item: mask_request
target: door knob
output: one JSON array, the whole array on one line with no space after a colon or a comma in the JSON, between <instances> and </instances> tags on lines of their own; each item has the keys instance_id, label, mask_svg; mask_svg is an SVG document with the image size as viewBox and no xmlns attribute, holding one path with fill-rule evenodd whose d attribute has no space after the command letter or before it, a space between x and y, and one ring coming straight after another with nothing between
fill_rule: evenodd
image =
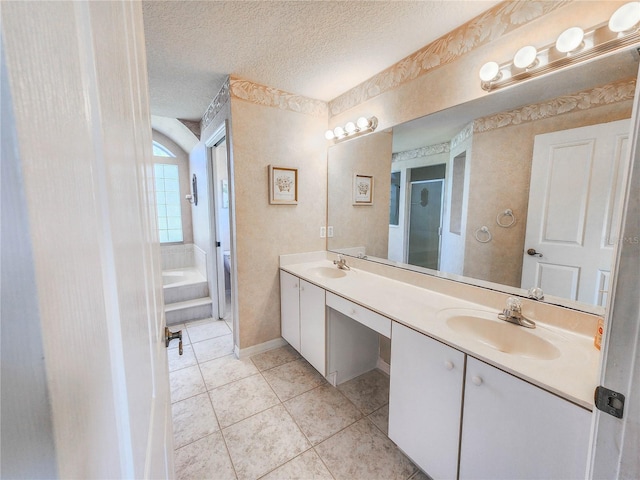
<instances>
[{"instance_id":1,"label":"door knob","mask_svg":"<svg viewBox=\"0 0 640 480\"><path fill-rule=\"evenodd\" d=\"M531 256L536 256L541 257L543 256L542 253L537 252L535 249L531 248L529 248L526 253Z\"/></svg>"},{"instance_id":2,"label":"door knob","mask_svg":"<svg viewBox=\"0 0 640 480\"><path fill-rule=\"evenodd\" d=\"M183 355L183 352L182 331L180 330L176 332L171 332L168 327L165 327L165 348L169 346L171 340L175 339L179 339L179 355Z\"/></svg>"}]
</instances>

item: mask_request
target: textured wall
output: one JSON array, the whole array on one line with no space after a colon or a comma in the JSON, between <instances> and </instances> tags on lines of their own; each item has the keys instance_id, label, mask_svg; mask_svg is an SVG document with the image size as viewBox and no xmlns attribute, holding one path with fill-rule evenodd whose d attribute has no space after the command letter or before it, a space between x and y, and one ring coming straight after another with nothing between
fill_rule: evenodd
<instances>
[{"instance_id":1,"label":"textured wall","mask_svg":"<svg viewBox=\"0 0 640 480\"><path fill-rule=\"evenodd\" d=\"M326 224L326 180L327 176L326 141L323 134L326 129L326 115L315 115L300 113L273 105L259 105L232 96L231 101L236 239L236 258L238 293L239 347L242 349L278 338L280 333L279 276L279 255L325 249L325 240L320 237L320 227ZM297 205L269 205L268 178L268 165L286 166L298 168L299 188L299 200Z\"/></svg>"},{"instance_id":2,"label":"textured wall","mask_svg":"<svg viewBox=\"0 0 640 480\"><path fill-rule=\"evenodd\" d=\"M379 129L387 128L465 102L490 95L481 88L477 73L481 65L490 60L502 61L513 57L514 49L524 45L544 45L554 43L558 34L576 23L577 18L584 27L599 24L608 20L609 16L624 2L617 1L581 2L565 2L525 1L521 2L503 2L478 18L476 22L465 25L394 65L330 102L330 127L343 124L362 115L376 115L379 120ZM583 81L576 77L575 82Z\"/></svg>"},{"instance_id":3,"label":"textured wall","mask_svg":"<svg viewBox=\"0 0 640 480\"><path fill-rule=\"evenodd\" d=\"M473 154L468 158L472 171L469 193L468 218L474 220L467 223L464 275L520 288L531 167L535 135L630 118L632 100L556 116L540 120L473 134ZM495 223L496 214L508 208L512 209L517 219L516 224L509 228L500 228ZM488 225L493 235L492 241L484 244L475 240L474 231L482 225Z\"/></svg>"},{"instance_id":4,"label":"textured wall","mask_svg":"<svg viewBox=\"0 0 640 480\"><path fill-rule=\"evenodd\" d=\"M388 131L384 131L345 141L330 147L328 155L328 182L330 194L327 199L328 210L331 214L327 223L334 228L334 238L328 238L327 246L332 250L365 246L367 255L386 258L388 250L388 238L392 133ZM355 173L374 176L373 205L353 205L353 177Z\"/></svg>"}]
</instances>

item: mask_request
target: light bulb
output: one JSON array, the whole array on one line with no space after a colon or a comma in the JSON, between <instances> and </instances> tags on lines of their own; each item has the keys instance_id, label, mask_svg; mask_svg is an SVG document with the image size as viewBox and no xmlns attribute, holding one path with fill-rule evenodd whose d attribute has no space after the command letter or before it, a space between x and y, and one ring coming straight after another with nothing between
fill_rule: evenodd
<instances>
[{"instance_id":1,"label":"light bulb","mask_svg":"<svg viewBox=\"0 0 640 480\"><path fill-rule=\"evenodd\" d=\"M584 38L584 31L579 27L571 27L560 34L556 42L556 48L559 52L566 53L572 52L581 46Z\"/></svg>"},{"instance_id":2,"label":"light bulb","mask_svg":"<svg viewBox=\"0 0 640 480\"><path fill-rule=\"evenodd\" d=\"M369 128L370 124L369 120L365 117L359 117L357 121L357 126L361 129Z\"/></svg>"},{"instance_id":3,"label":"light bulb","mask_svg":"<svg viewBox=\"0 0 640 480\"><path fill-rule=\"evenodd\" d=\"M338 126L334 128L333 132L336 138L338 138L344 135L345 133L343 128L339 126Z\"/></svg>"},{"instance_id":4,"label":"light bulb","mask_svg":"<svg viewBox=\"0 0 640 480\"><path fill-rule=\"evenodd\" d=\"M330 129L325 132L325 137L327 140L331 140L335 138L335 136L333 130L330 130Z\"/></svg>"},{"instance_id":5,"label":"light bulb","mask_svg":"<svg viewBox=\"0 0 640 480\"><path fill-rule=\"evenodd\" d=\"M622 6L615 11L610 18L608 26L611 31L618 33L620 33L632 30L640 21L640 2L636 1L634 2L630 2Z\"/></svg>"},{"instance_id":6,"label":"light bulb","mask_svg":"<svg viewBox=\"0 0 640 480\"><path fill-rule=\"evenodd\" d=\"M534 65L536 61L537 55L537 49L533 46L525 46L518 50L515 55L513 60L514 64L517 68L525 69L530 67Z\"/></svg>"},{"instance_id":7,"label":"light bulb","mask_svg":"<svg viewBox=\"0 0 640 480\"><path fill-rule=\"evenodd\" d=\"M492 61L484 64L480 69L479 74L481 81L486 82L490 82L497 79L500 73L498 63Z\"/></svg>"},{"instance_id":8,"label":"light bulb","mask_svg":"<svg viewBox=\"0 0 640 480\"><path fill-rule=\"evenodd\" d=\"M345 126L345 131L347 135L351 134L355 132L356 132L356 125L352 122L348 122Z\"/></svg>"}]
</instances>

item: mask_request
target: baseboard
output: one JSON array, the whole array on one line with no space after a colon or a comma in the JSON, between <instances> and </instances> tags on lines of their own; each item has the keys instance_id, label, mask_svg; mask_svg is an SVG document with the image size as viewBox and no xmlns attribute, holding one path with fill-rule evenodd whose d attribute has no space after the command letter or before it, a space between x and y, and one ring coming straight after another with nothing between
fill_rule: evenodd
<instances>
[{"instance_id":1,"label":"baseboard","mask_svg":"<svg viewBox=\"0 0 640 480\"><path fill-rule=\"evenodd\" d=\"M236 346L234 349L237 358L244 358L261 353L277 348L287 345L287 342L281 337L256 345L249 347L241 349Z\"/></svg>"},{"instance_id":2,"label":"baseboard","mask_svg":"<svg viewBox=\"0 0 640 480\"><path fill-rule=\"evenodd\" d=\"M388 375L390 374L390 364L387 363L380 357L379 356L375 367Z\"/></svg>"}]
</instances>

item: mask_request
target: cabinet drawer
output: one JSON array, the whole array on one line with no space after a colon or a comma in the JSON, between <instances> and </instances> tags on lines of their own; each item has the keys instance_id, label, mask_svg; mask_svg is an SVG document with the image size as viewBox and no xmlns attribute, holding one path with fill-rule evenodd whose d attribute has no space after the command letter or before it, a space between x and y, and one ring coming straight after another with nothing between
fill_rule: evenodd
<instances>
[{"instance_id":1,"label":"cabinet drawer","mask_svg":"<svg viewBox=\"0 0 640 480\"><path fill-rule=\"evenodd\" d=\"M388 338L391 338L391 320L385 317L367 309L357 304L329 292L327 292L326 301L326 305L336 310L381 334Z\"/></svg>"}]
</instances>

